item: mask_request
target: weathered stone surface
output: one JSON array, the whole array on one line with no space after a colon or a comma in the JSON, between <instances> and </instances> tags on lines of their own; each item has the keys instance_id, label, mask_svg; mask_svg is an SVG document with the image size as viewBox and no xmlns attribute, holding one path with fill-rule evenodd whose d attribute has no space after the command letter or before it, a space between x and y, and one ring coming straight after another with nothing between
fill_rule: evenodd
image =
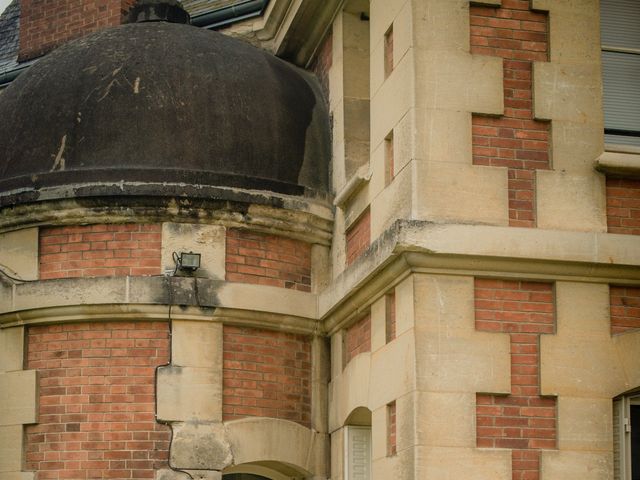
<instances>
[{"instance_id":1,"label":"weathered stone surface","mask_svg":"<svg viewBox=\"0 0 640 480\"><path fill-rule=\"evenodd\" d=\"M231 464L233 460L230 445L226 438L223 424L216 422L178 422L172 424L173 434L170 450L170 464L175 468L183 470L222 470Z\"/></svg>"}]
</instances>

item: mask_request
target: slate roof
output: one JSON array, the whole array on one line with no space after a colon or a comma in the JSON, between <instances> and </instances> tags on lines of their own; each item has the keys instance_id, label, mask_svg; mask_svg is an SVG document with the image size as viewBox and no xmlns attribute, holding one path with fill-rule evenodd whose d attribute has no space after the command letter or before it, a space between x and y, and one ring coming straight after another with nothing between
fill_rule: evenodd
<instances>
[{"instance_id":1,"label":"slate roof","mask_svg":"<svg viewBox=\"0 0 640 480\"><path fill-rule=\"evenodd\" d=\"M183 7L189 12L191 16L194 16L222 8L243 3L246 3L246 0L182 0L181 3Z\"/></svg>"},{"instance_id":2,"label":"slate roof","mask_svg":"<svg viewBox=\"0 0 640 480\"><path fill-rule=\"evenodd\" d=\"M19 44L19 28L20 4L19 0L13 0L0 16L0 72L14 68L17 64L17 60Z\"/></svg>"}]
</instances>

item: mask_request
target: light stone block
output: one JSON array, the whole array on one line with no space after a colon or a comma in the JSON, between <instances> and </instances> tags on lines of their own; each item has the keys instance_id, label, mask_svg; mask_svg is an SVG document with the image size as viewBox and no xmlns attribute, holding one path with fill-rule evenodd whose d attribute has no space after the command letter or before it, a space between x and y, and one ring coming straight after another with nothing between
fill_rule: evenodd
<instances>
[{"instance_id":1,"label":"light stone block","mask_svg":"<svg viewBox=\"0 0 640 480\"><path fill-rule=\"evenodd\" d=\"M10 372L0 374L0 426L18 425L31 424L36 423L37 415L37 370L23 370Z\"/></svg>"},{"instance_id":2,"label":"light stone block","mask_svg":"<svg viewBox=\"0 0 640 480\"><path fill-rule=\"evenodd\" d=\"M430 50L454 53L462 52L469 52L470 46L469 0L432 0L428 1L412 0L412 6L413 10L414 40L416 47Z\"/></svg>"},{"instance_id":3,"label":"light stone block","mask_svg":"<svg viewBox=\"0 0 640 480\"><path fill-rule=\"evenodd\" d=\"M0 426L0 472L3 479L10 472L17 472L22 469L23 457L23 429L22 425L10 425L6 426Z\"/></svg>"},{"instance_id":4,"label":"light stone block","mask_svg":"<svg viewBox=\"0 0 640 480\"><path fill-rule=\"evenodd\" d=\"M414 75L413 60L406 55L396 66L390 75L376 92L372 91L371 106L371 134L370 141L373 146L380 143L414 105Z\"/></svg>"},{"instance_id":5,"label":"light stone block","mask_svg":"<svg viewBox=\"0 0 640 480\"><path fill-rule=\"evenodd\" d=\"M415 73L416 105L419 111L436 110L463 111L499 115L503 114L503 74L502 59L498 57L445 52L426 50L415 50ZM474 82L469 82L469 78L473 78Z\"/></svg>"},{"instance_id":6,"label":"light stone block","mask_svg":"<svg viewBox=\"0 0 640 480\"><path fill-rule=\"evenodd\" d=\"M624 391L625 373L622 364L618 361L610 333L608 285L567 282L556 282L557 326L557 335L541 335L540 344L541 357L540 364L541 391L543 395L553 395L589 398L610 398Z\"/></svg>"},{"instance_id":7,"label":"light stone block","mask_svg":"<svg viewBox=\"0 0 640 480\"><path fill-rule=\"evenodd\" d=\"M172 323L172 364L176 366L187 367L192 367L209 368L216 371L222 371L222 325L218 323L174 320Z\"/></svg>"},{"instance_id":8,"label":"light stone block","mask_svg":"<svg viewBox=\"0 0 640 480\"><path fill-rule=\"evenodd\" d=\"M542 62L535 62L533 68L534 112L536 118L569 121L581 123L586 123L594 119L600 119L602 115L602 106L601 99L602 85L600 64L574 64L570 65Z\"/></svg>"},{"instance_id":9,"label":"light stone block","mask_svg":"<svg viewBox=\"0 0 640 480\"><path fill-rule=\"evenodd\" d=\"M372 46L383 41L385 33L407 3L411 4L410 0L371 0L370 5L370 28L371 42Z\"/></svg>"},{"instance_id":10,"label":"light stone block","mask_svg":"<svg viewBox=\"0 0 640 480\"><path fill-rule=\"evenodd\" d=\"M612 402L610 398L578 398L563 396L558 398L558 446L560 450L585 451L595 451L610 452L612 445L611 440L613 435Z\"/></svg>"},{"instance_id":11,"label":"light stone block","mask_svg":"<svg viewBox=\"0 0 640 480\"><path fill-rule=\"evenodd\" d=\"M510 393L510 341L508 335L495 333L479 332L475 330L474 297L474 283L472 277L440 275L415 275L415 321L417 386L419 390L434 392L461 392L474 393L479 392Z\"/></svg>"},{"instance_id":12,"label":"light stone block","mask_svg":"<svg viewBox=\"0 0 640 480\"><path fill-rule=\"evenodd\" d=\"M230 443L234 463L238 465L244 463L263 461L267 459L274 462L279 462L300 467L308 471L311 470L309 466L313 461L315 450L319 447L318 434L296 423L284 420L268 418L248 418L225 423L226 437Z\"/></svg>"},{"instance_id":13,"label":"light stone block","mask_svg":"<svg viewBox=\"0 0 640 480\"><path fill-rule=\"evenodd\" d=\"M383 348L378 350L371 355L371 378L369 388L369 397L366 405L373 410L385 405L415 389L415 337L409 332L398 337Z\"/></svg>"},{"instance_id":14,"label":"light stone block","mask_svg":"<svg viewBox=\"0 0 640 480\"><path fill-rule=\"evenodd\" d=\"M396 285L395 289L396 301L396 336L399 336L414 328L414 276L412 275L406 278Z\"/></svg>"},{"instance_id":15,"label":"light stone block","mask_svg":"<svg viewBox=\"0 0 640 480\"><path fill-rule=\"evenodd\" d=\"M476 403L476 393L448 392L416 392L417 423L416 428L416 443L420 445L439 447L474 448L476 444L476 413L475 409Z\"/></svg>"},{"instance_id":16,"label":"light stone block","mask_svg":"<svg viewBox=\"0 0 640 480\"><path fill-rule=\"evenodd\" d=\"M216 291L217 297L220 305L227 306L238 309L260 311L310 318L316 318L316 295L310 293L270 286L235 283L230 282L223 285Z\"/></svg>"},{"instance_id":17,"label":"light stone block","mask_svg":"<svg viewBox=\"0 0 640 480\"><path fill-rule=\"evenodd\" d=\"M48 307L85 304L126 303L126 279L121 277L105 278L97 278L64 279L16 285L13 310L24 310Z\"/></svg>"},{"instance_id":18,"label":"light stone block","mask_svg":"<svg viewBox=\"0 0 640 480\"><path fill-rule=\"evenodd\" d=\"M468 222L497 225L508 225L508 205L507 168L491 167L435 162L416 162L417 167L416 196L416 209L420 218L426 220L450 223Z\"/></svg>"},{"instance_id":19,"label":"light stone block","mask_svg":"<svg viewBox=\"0 0 640 480\"><path fill-rule=\"evenodd\" d=\"M15 471L17 472L2 472L2 480L35 480L35 472L21 472Z\"/></svg>"},{"instance_id":20,"label":"light stone block","mask_svg":"<svg viewBox=\"0 0 640 480\"><path fill-rule=\"evenodd\" d=\"M371 305L371 351L375 352L386 345L386 300L384 295Z\"/></svg>"},{"instance_id":21,"label":"light stone block","mask_svg":"<svg viewBox=\"0 0 640 480\"><path fill-rule=\"evenodd\" d=\"M412 480L419 478L416 474L416 456L412 448L407 450L399 451L397 455L383 458L373 461L373 479L378 480L390 479L399 480Z\"/></svg>"},{"instance_id":22,"label":"light stone block","mask_svg":"<svg viewBox=\"0 0 640 480\"><path fill-rule=\"evenodd\" d=\"M473 480L508 480L512 479L511 464L511 451L506 449L493 449L481 450L473 448L433 447L418 447L416 453L418 460L416 478L432 478L440 480L454 480L458 479ZM549 478L564 478L562 477L545 477Z\"/></svg>"},{"instance_id":23,"label":"light stone block","mask_svg":"<svg viewBox=\"0 0 640 480\"><path fill-rule=\"evenodd\" d=\"M226 229L221 226L198 224L174 223L162 223L162 270L172 272L176 269L172 253L189 252L201 253L201 266L196 272L196 276L220 280L225 280L225 249Z\"/></svg>"},{"instance_id":24,"label":"light stone block","mask_svg":"<svg viewBox=\"0 0 640 480\"><path fill-rule=\"evenodd\" d=\"M634 331L617 336L613 338L614 347L616 352L616 357L620 363L622 369L625 373L625 382L621 389L616 395L640 386L640 331Z\"/></svg>"},{"instance_id":25,"label":"light stone block","mask_svg":"<svg viewBox=\"0 0 640 480\"><path fill-rule=\"evenodd\" d=\"M222 369L168 366L157 368L157 416L159 420L174 422L199 421L208 421L213 422L222 420Z\"/></svg>"},{"instance_id":26,"label":"light stone block","mask_svg":"<svg viewBox=\"0 0 640 480\"><path fill-rule=\"evenodd\" d=\"M566 63L597 63L600 59L600 44L599 5L596 0L531 0L531 9L549 11L551 45L550 58L551 62Z\"/></svg>"},{"instance_id":27,"label":"light stone block","mask_svg":"<svg viewBox=\"0 0 640 480\"><path fill-rule=\"evenodd\" d=\"M387 454L387 439L388 425L387 406L384 405L373 410L371 414L371 455L372 461L385 457Z\"/></svg>"},{"instance_id":28,"label":"light stone block","mask_svg":"<svg viewBox=\"0 0 640 480\"><path fill-rule=\"evenodd\" d=\"M356 408L363 407L369 407L371 368L371 357L370 353L362 353L351 359L341 374L334 378L329 386L329 431L332 432L344 425L348 417Z\"/></svg>"},{"instance_id":29,"label":"light stone block","mask_svg":"<svg viewBox=\"0 0 640 480\"><path fill-rule=\"evenodd\" d=\"M600 156L604 148L604 141L602 133L605 128L601 116L591 119L587 123L558 120L553 120L551 137L552 145L552 165L554 170L586 175L593 174L594 161Z\"/></svg>"},{"instance_id":30,"label":"light stone block","mask_svg":"<svg viewBox=\"0 0 640 480\"><path fill-rule=\"evenodd\" d=\"M406 55L411 55L410 50L413 44L412 5L412 1L406 0L394 20L393 41L393 53L394 63L398 63Z\"/></svg>"},{"instance_id":31,"label":"light stone block","mask_svg":"<svg viewBox=\"0 0 640 480\"><path fill-rule=\"evenodd\" d=\"M38 278L39 274L38 256L39 248L39 228L29 228L0 234L0 268L3 268L9 274L18 278L28 280L34 280Z\"/></svg>"},{"instance_id":32,"label":"light stone block","mask_svg":"<svg viewBox=\"0 0 640 480\"><path fill-rule=\"evenodd\" d=\"M538 228L545 229L606 232L606 212L605 181L603 176L595 172L581 175L557 171L538 170L536 179L537 189L537 220Z\"/></svg>"},{"instance_id":33,"label":"light stone block","mask_svg":"<svg viewBox=\"0 0 640 480\"><path fill-rule=\"evenodd\" d=\"M613 456L612 452L583 452L561 451L542 451L541 456L541 478L546 479L579 480L613 480Z\"/></svg>"},{"instance_id":34,"label":"light stone block","mask_svg":"<svg viewBox=\"0 0 640 480\"><path fill-rule=\"evenodd\" d=\"M417 129L424 133L416 138L416 150L419 154L421 159L434 162L451 163L466 165L472 165L472 117L467 111L451 110L432 110L419 110L416 114Z\"/></svg>"},{"instance_id":35,"label":"light stone block","mask_svg":"<svg viewBox=\"0 0 640 480\"><path fill-rule=\"evenodd\" d=\"M196 422L176 423L172 424L172 438L170 450L170 465L181 470L222 470L233 463L232 451L226 436L224 425L218 422L213 423L200 420Z\"/></svg>"},{"instance_id":36,"label":"light stone block","mask_svg":"<svg viewBox=\"0 0 640 480\"><path fill-rule=\"evenodd\" d=\"M9 328L0 329L0 373L19 370L22 370L24 360L24 327L11 327Z\"/></svg>"},{"instance_id":37,"label":"light stone block","mask_svg":"<svg viewBox=\"0 0 640 480\"><path fill-rule=\"evenodd\" d=\"M407 167L398 174L390 185L379 193L371 202L371 239L375 240L399 218L408 218L411 216L412 204L412 190L413 172L411 168Z\"/></svg>"},{"instance_id":38,"label":"light stone block","mask_svg":"<svg viewBox=\"0 0 640 480\"><path fill-rule=\"evenodd\" d=\"M340 428L332 433L331 434L331 473L330 478L333 480L343 480L344 464L344 435L345 429Z\"/></svg>"},{"instance_id":39,"label":"light stone block","mask_svg":"<svg viewBox=\"0 0 640 480\"><path fill-rule=\"evenodd\" d=\"M344 331L340 330L330 338L331 344L331 378L334 379L342 374L342 370L343 348L343 341Z\"/></svg>"},{"instance_id":40,"label":"light stone block","mask_svg":"<svg viewBox=\"0 0 640 480\"><path fill-rule=\"evenodd\" d=\"M413 133L413 116L414 109L410 109L405 115L393 128L393 157L394 177L401 175L404 169L410 168L411 162L413 158ZM370 164L371 178L368 186L370 198L374 198L379 195L387 187L386 183L387 169L385 156L386 144L386 140L384 140L372 147Z\"/></svg>"},{"instance_id":41,"label":"light stone block","mask_svg":"<svg viewBox=\"0 0 640 480\"><path fill-rule=\"evenodd\" d=\"M342 17L343 61L344 75L343 79L344 97L349 97L365 99L369 98L369 22L360 19L360 13L355 13L343 12Z\"/></svg>"}]
</instances>

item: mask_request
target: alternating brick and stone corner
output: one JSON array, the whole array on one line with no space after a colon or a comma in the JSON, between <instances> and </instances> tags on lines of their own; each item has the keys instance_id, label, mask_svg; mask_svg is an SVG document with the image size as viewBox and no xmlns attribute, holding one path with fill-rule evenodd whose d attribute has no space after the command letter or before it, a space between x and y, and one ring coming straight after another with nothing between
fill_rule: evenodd
<instances>
[{"instance_id":1,"label":"alternating brick and stone corner","mask_svg":"<svg viewBox=\"0 0 640 480\"><path fill-rule=\"evenodd\" d=\"M487 448L507 448L512 450L512 480L535 480L540 478L540 449L556 449L557 428L556 398L540 396L540 351L539 340L541 334L553 334L555 329L555 315L553 285L548 283L486 279L476 278L475 283L475 304L476 330L509 334L511 342L511 394L506 396L480 393L476 395L476 424L477 446Z\"/></svg>"},{"instance_id":2,"label":"alternating brick and stone corner","mask_svg":"<svg viewBox=\"0 0 640 480\"><path fill-rule=\"evenodd\" d=\"M470 6L471 40L471 53L503 57L504 114L500 117L477 114L472 115L472 142L473 164L480 165L508 167L509 225L519 227L536 227L536 169L550 169L550 122L536 120L533 109L532 66L533 61L548 61L548 15L543 12L530 11L530 0L503 0L501 8L474 5Z\"/></svg>"}]
</instances>

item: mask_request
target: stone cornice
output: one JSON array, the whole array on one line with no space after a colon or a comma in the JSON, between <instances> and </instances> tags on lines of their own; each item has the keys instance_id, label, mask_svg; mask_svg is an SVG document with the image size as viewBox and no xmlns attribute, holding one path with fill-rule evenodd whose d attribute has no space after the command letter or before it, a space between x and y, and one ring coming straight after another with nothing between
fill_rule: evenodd
<instances>
[{"instance_id":1,"label":"stone cornice","mask_svg":"<svg viewBox=\"0 0 640 480\"><path fill-rule=\"evenodd\" d=\"M348 325L367 312L371 304L412 273L423 273L610 284L640 285L640 249L635 236L587 232L572 232L473 225L444 225L415 221L399 221L381 237L327 289L319 294L308 293L279 288L183 277L129 277L61 279L12 285L0 283L0 326L31 323L94 320L168 319L168 304L173 304L171 318L211 321L311 334L332 333Z\"/></svg>"}]
</instances>

